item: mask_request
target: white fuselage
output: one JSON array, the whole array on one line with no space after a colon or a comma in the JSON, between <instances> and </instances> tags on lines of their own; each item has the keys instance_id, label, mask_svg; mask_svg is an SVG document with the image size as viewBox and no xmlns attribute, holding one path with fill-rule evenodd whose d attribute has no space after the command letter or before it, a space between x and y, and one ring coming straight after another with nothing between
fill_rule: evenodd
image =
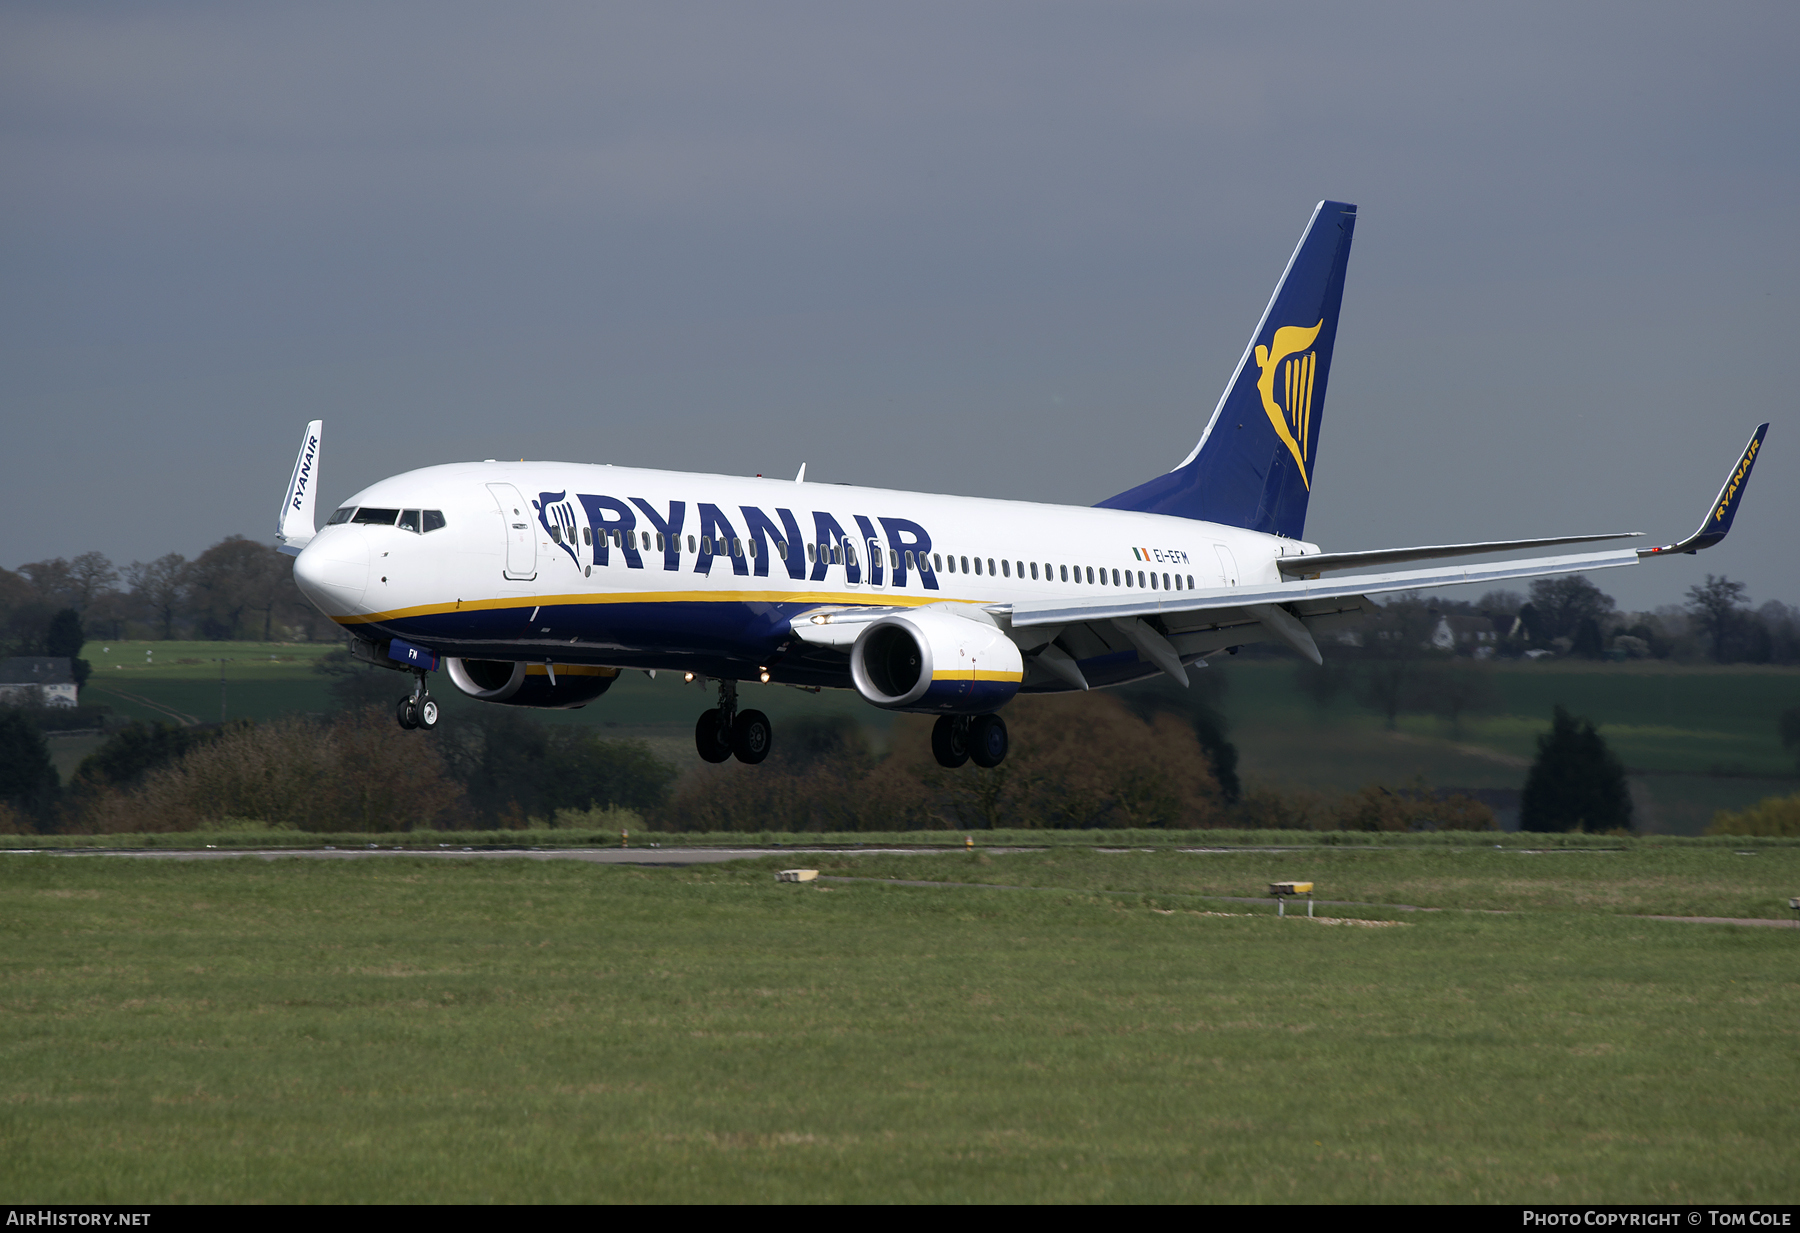
<instances>
[{"instance_id":1,"label":"white fuselage","mask_svg":"<svg viewBox=\"0 0 1800 1233\"><path fill-rule=\"evenodd\" d=\"M791 653L791 620L810 609L849 607L907 607L941 603L1003 605L1076 596L1202 590L1279 582L1278 557L1318 552L1314 546L1246 530L1162 515L769 479L547 462L438 465L385 479L358 493L339 509L440 512L443 526L429 530L351 521L325 525L297 557L295 578L310 600L334 620L369 638L402 638L450 656L685 670L728 679L750 679L766 668L792 683L849 686L842 660Z\"/></svg>"}]
</instances>

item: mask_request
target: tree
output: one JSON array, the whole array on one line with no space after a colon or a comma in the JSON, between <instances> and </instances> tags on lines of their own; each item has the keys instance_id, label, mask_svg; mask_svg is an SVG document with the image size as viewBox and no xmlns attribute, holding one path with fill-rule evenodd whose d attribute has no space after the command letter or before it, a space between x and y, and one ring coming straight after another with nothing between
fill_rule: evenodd
<instances>
[{"instance_id":1,"label":"tree","mask_svg":"<svg viewBox=\"0 0 1800 1233\"><path fill-rule=\"evenodd\" d=\"M79 613L86 614L95 601L108 591L120 578L119 572L105 555L97 551L90 551L74 558L68 565L68 574L73 605Z\"/></svg>"},{"instance_id":2,"label":"tree","mask_svg":"<svg viewBox=\"0 0 1800 1233\"><path fill-rule=\"evenodd\" d=\"M59 778L52 762L45 736L18 707L0 708L0 800L20 812L36 817L42 823L48 820L59 784Z\"/></svg>"},{"instance_id":3,"label":"tree","mask_svg":"<svg viewBox=\"0 0 1800 1233\"><path fill-rule=\"evenodd\" d=\"M133 596L142 608L161 624L163 640L171 640L174 620L186 597L188 584L188 561L179 553L170 553L149 563L134 562L126 569L126 577Z\"/></svg>"},{"instance_id":4,"label":"tree","mask_svg":"<svg viewBox=\"0 0 1800 1233\"><path fill-rule=\"evenodd\" d=\"M1572 641L1571 653L1589 659L1600 659L1605 651L1605 642L1597 620L1592 616L1582 618L1577 625Z\"/></svg>"},{"instance_id":5,"label":"tree","mask_svg":"<svg viewBox=\"0 0 1800 1233\"><path fill-rule=\"evenodd\" d=\"M217 739L223 730L219 727L189 728L166 723L149 724L135 722L113 735L93 753L84 759L70 781L72 790L91 790L105 787L126 788L138 785L150 772L177 763L189 750Z\"/></svg>"},{"instance_id":6,"label":"tree","mask_svg":"<svg viewBox=\"0 0 1800 1233\"><path fill-rule=\"evenodd\" d=\"M1615 601L1581 575L1537 579L1530 586L1530 619L1527 623L1533 641L1548 642L1560 637L1575 638L1582 621L1591 619L1598 623L1615 609Z\"/></svg>"},{"instance_id":7,"label":"tree","mask_svg":"<svg viewBox=\"0 0 1800 1233\"><path fill-rule=\"evenodd\" d=\"M28 579L20 573L0 569L0 655L29 655L39 653L43 632L52 610L41 599Z\"/></svg>"},{"instance_id":8,"label":"tree","mask_svg":"<svg viewBox=\"0 0 1800 1233\"><path fill-rule=\"evenodd\" d=\"M72 672L78 689L84 686L91 672L89 662L79 657L79 653L87 638L79 614L71 607L58 612L51 618L43 640L44 654L54 657L65 657L70 660Z\"/></svg>"},{"instance_id":9,"label":"tree","mask_svg":"<svg viewBox=\"0 0 1800 1233\"><path fill-rule=\"evenodd\" d=\"M261 614L261 639L271 639L273 610L286 598L284 584L291 588L288 564L275 548L234 534L210 547L193 562L189 575L189 603L204 633L211 638L232 640L255 636L254 628L246 629L246 614Z\"/></svg>"},{"instance_id":10,"label":"tree","mask_svg":"<svg viewBox=\"0 0 1800 1233\"><path fill-rule=\"evenodd\" d=\"M1235 803L1241 795L1241 785L1237 771L1239 752L1229 738L1229 723L1219 704L1228 686L1227 675L1217 670L1190 671L1190 685L1184 688L1166 676L1128 687L1121 695L1128 708L1140 719L1149 723L1157 713L1173 714L1188 723L1206 758L1226 802ZM1302 668L1314 667L1308 662Z\"/></svg>"},{"instance_id":11,"label":"tree","mask_svg":"<svg viewBox=\"0 0 1800 1233\"><path fill-rule=\"evenodd\" d=\"M1603 832L1631 826L1632 806L1623 765L1598 734L1591 720L1574 718L1559 704L1554 708L1552 730L1537 737L1538 754L1531 766L1521 800L1520 829L1538 832L1582 831Z\"/></svg>"},{"instance_id":12,"label":"tree","mask_svg":"<svg viewBox=\"0 0 1800 1233\"><path fill-rule=\"evenodd\" d=\"M79 588L72 576L70 563L61 557L20 566L19 572L29 580L39 599L53 608L72 606L77 599Z\"/></svg>"},{"instance_id":13,"label":"tree","mask_svg":"<svg viewBox=\"0 0 1800 1233\"><path fill-rule=\"evenodd\" d=\"M1745 614L1743 597L1747 589L1746 584L1731 581L1723 574L1717 578L1708 573L1705 583L1690 587L1687 592L1689 610L1694 619L1709 635L1715 662L1725 662L1730 649L1733 632L1742 621Z\"/></svg>"}]
</instances>

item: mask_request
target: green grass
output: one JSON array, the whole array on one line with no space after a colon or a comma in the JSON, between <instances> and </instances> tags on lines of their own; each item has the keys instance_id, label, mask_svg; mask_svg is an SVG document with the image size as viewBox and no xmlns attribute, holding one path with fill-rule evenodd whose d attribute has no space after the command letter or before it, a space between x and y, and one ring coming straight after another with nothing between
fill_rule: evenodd
<instances>
[{"instance_id":1,"label":"green grass","mask_svg":"<svg viewBox=\"0 0 1800 1233\"><path fill-rule=\"evenodd\" d=\"M1667 834L1699 834L1717 811L1800 790L1794 759L1779 744L1775 721L1782 710L1800 703L1800 671L1782 668L1644 663L1615 664L1510 662L1495 664L1493 679L1501 700L1501 713L1466 720L1459 735L1431 715L1402 715L1397 732L1344 696L1322 711L1296 687L1290 662L1241 656L1220 669L1229 683L1223 701L1244 780L1333 793L1372 782L1477 788L1518 788L1557 703L1595 721L1609 745L1633 771L1640 806L1639 827Z\"/></svg>"},{"instance_id":2,"label":"green grass","mask_svg":"<svg viewBox=\"0 0 1800 1233\"><path fill-rule=\"evenodd\" d=\"M1255 894L1271 871L1305 877L1288 855L1056 852L843 859L850 874L1033 881L1036 891L775 884L770 863L655 870L520 861L172 862L14 854L0 863L0 1178L12 1203L220 1201L731 1201L1792 1202L1799 997L1794 931L1655 923L1618 914L1635 903L1734 907L1794 874L1792 852L1740 858L1701 847L1635 855L1312 851L1324 891L1475 897L1513 912L1358 913L1402 923L1375 928L1274 919L1267 909L1185 899L1196 886ZM1637 888L1630 904L1604 900L1600 869Z\"/></svg>"},{"instance_id":3,"label":"green grass","mask_svg":"<svg viewBox=\"0 0 1800 1233\"><path fill-rule=\"evenodd\" d=\"M1786 900L1800 888L1800 847L1757 849L1754 857L1737 854L1746 848L1634 845L1612 849L1415 846L1374 849L1317 845L1290 851L1183 852L1178 850L1118 852L1072 847L1035 852L983 852L928 863L909 856L833 854L810 858L808 863L830 873L1150 895L1165 906L1208 897L1263 897L1273 881L1314 881L1318 899L1451 910L1522 911L1711 916L1779 920L1793 918Z\"/></svg>"},{"instance_id":4,"label":"green grass","mask_svg":"<svg viewBox=\"0 0 1800 1233\"><path fill-rule=\"evenodd\" d=\"M271 719L298 711L324 711L329 701L327 682L312 670L316 661L342 645L337 643L170 642L90 640L81 653L93 668L82 701L109 705L124 717L149 722L218 722L221 714L220 659L224 659L224 709L227 718Z\"/></svg>"},{"instance_id":5,"label":"green grass","mask_svg":"<svg viewBox=\"0 0 1800 1233\"><path fill-rule=\"evenodd\" d=\"M1295 756L1301 732L1322 727L1360 734L1359 752L1404 766L1453 760L1457 743L1502 759L1527 762L1535 754L1535 737L1547 729L1554 705L1592 719L1629 768L1664 773L1726 773L1786 777L1795 774L1794 760L1780 745L1775 724L1782 710L1800 704L1800 669L1650 663L1502 662L1493 665L1493 681L1501 700L1498 714L1465 720L1463 733L1452 741L1446 724L1426 715L1403 716L1402 731L1438 746L1428 756L1421 746L1396 745L1382 730L1382 721L1343 696L1322 712L1295 687L1293 665L1285 660L1241 658L1222 668L1229 683L1223 706L1233 722L1233 735L1253 769L1292 767L1307 775L1306 755Z\"/></svg>"}]
</instances>

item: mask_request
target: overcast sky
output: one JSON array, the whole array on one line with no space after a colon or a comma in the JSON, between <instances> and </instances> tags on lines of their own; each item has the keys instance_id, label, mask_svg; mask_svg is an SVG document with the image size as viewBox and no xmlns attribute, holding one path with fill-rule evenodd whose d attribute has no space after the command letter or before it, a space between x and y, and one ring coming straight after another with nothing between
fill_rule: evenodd
<instances>
[{"instance_id":1,"label":"overcast sky","mask_svg":"<svg viewBox=\"0 0 1800 1233\"><path fill-rule=\"evenodd\" d=\"M120 562L200 549L231 532L267 539L305 420L324 418L322 509L380 477L437 461L524 456L736 473L807 474L815 479L1088 505L1170 468L1191 449L1315 201L1329 196L1361 207L1306 534L1330 550L1619 529L1677 538L1693 529L1755 423L1775 421L1733 538L1709 553L1596 578L1628 608L1673 603L1708 571L1748 581L1752 598L1800 602L1795 545L1800 434L1794 421L1800 12L1798 5L942 4L83 5L0 6L0 485L0 565L100 549Z\"/></svg>"}]
</instances>

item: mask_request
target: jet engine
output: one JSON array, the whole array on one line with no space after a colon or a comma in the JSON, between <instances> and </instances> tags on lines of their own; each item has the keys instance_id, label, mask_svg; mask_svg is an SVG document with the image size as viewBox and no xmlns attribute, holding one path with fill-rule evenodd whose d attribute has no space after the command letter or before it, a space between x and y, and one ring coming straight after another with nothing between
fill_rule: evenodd
<instances>
[{"instance_id":1,"label":"jet engine","mask_svg":"<svg viewBox=\"0 0 1800 1233\"><path fill-rule=\"evenodd\" d=\"M443 662L453 684L465 694L483 701L504 705L546 709L578 709L605 693L619 673L617 668L581 665L447 658Z\"/></svg>"},{"instance_id":2,"label":"jet engine","mask_svg":"<svg viewBox=\"0 0 1800 1233\"><path fill-rule=\"evenodd\" d=\"M994 711L1018 692L1024 671L1020 649L997 626L985 620L940 610L921 609L880 618L862 630L851 649L850 664L855 687L868 702L885 709L929 713L972 714Z\"/></svg>"}]
</instances>

